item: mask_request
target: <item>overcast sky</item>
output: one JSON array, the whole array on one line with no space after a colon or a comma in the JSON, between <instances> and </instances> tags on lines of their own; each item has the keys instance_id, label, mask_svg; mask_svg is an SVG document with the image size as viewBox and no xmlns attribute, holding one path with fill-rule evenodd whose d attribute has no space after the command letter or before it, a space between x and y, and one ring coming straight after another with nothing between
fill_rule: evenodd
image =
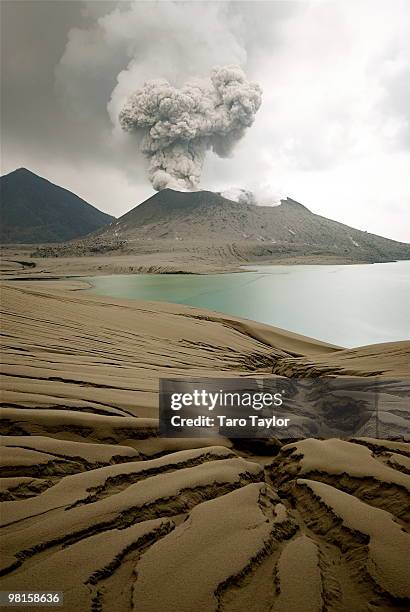
<instances>
[{"instance_id":1,"label":"overcast sky","mask_svg":"<svg viewBox=\"0 0 410 612\"><path fill-rule=\"evenodd\" d=\"M102 210L119 216L153 193L134 138L117 130L117 112L130 90L140 87L146 79L164 77L177 86L192 76L206 76L215 65L238 64L263 88L263 101L255 122L228 160L207 154L201 185L214 191L234 187L252 189L272 200L287 194L309 207L312 211L362 229L400 240L410 241L410 0L350 0L311 2L150 2L2 0L2 175L23 166L69 189Z\"/></svg>"}]
</instances>

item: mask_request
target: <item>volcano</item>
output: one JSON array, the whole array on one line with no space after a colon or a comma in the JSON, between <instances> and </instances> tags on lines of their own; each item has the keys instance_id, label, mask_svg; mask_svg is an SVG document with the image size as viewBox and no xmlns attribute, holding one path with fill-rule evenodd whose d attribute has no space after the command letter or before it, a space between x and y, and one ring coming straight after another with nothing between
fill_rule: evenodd
<instances>
[{"instance_id":1,"label":"volcano","mask_svg":"<svg viewBox=\"0 0 410 612\"><path fill-rule=\"evenodd\" d=\"M275 258L322 256L336 257L355 262L379 262L410 258L410 245L365 232L313 213L302 204L288 197L276 206L262 206L229 200L218 193L207 191L185 192L163 189L87 239L86 244L97 242L105 244L120 242L126 250L146 251L200 251L215 259L217 252L231 253L229 258L247 261Z\"/></svg>"}]
</instances>

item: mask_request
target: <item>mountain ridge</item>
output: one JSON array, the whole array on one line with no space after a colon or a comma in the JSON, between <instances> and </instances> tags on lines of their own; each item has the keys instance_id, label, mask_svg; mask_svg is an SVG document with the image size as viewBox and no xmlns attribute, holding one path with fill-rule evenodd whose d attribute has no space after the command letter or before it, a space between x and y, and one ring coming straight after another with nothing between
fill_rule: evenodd
<instances>
[{"instance_id":1,"label":"mountain ridge","mask_svg":"<svg viewBox=\"0 0 410 612\"><path fill-rule=\"evenodd\" d=\"M0 211L1 224L0 239L2 244L21 243L33 243L60 242L84 236L97 230L111 222L115 218L98 209L67 189L57 185L25 168L20 168L0 177L0 192L1 196Z\"/></svg>"},{"instance_id":2,"label":"mountain ridge","mask_svg":"<svg viewBox=\"0 0 410 612\"><path fill-rule=\"evenodd\" d=\"M221 193L208 191L184 192L164 188L119 217L82 237L77 237L38 247L33 255L39 257L73 257L87 255L125 255L130 258L128 264L112 261L99 268L107 270L164 272L236 269L241 265L249 263L371 263L401 260L410 260L410 245L369 233L313 213L307 207L290 197L273 206L259 206L249 202L237 202L223 197Z\"/></svg>"}]
</instances>

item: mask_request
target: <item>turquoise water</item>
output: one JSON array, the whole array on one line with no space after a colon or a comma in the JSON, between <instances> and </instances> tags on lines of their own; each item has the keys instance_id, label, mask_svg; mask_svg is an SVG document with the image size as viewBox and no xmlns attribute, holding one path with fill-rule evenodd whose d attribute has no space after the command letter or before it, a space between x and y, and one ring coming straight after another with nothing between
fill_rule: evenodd
<instances>
[{"instance_id":1,"label":"turquoise water","mask_svg":"<svg viewBox=\"0 0 410 612\"><path fill-rule=\"evenodd\" d=\"M297 266L247 266L244 273L208 275L117 275L90 277L86 278L92 285L91 293L121 298L164 301L201 307L266 323L346 347L359 346L373 343L409 339L410 332L410 260L394 263L344 266L340 265L320 266L309 265Z\"/></svg>"}]
</instances>

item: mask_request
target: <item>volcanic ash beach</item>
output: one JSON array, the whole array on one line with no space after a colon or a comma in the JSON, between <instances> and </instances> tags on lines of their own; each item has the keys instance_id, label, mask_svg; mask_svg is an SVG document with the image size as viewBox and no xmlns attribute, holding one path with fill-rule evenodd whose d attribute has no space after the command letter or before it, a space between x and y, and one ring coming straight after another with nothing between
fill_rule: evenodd
<instances>
[{"instance_id":1,"label":"volcanic ash beach","mask_svg":"<svg viewBox=\"0 0 410 612\"><path fill-rule=\"evenodd\" d=\"M1 533L1 590L64 591L64 610L137 610L142 612L234 610L279 611L406 610L409 602L410 548L409 523L410 443L369 438L317 440L308 439L282 444L277 441L261 457L257 446L242 451L230 440L168 439L158 437L158 381L159 377L314 376L325 374L387 378L408 376L410 345L404 342L346 350L277 329L204 310L166 304L91 297L81 291L68 291L64 284L20 281L5 283L2 289L3 315ZM389 389L391 415L402 402L401 390Z\"/></svg>"}]
</instances>

